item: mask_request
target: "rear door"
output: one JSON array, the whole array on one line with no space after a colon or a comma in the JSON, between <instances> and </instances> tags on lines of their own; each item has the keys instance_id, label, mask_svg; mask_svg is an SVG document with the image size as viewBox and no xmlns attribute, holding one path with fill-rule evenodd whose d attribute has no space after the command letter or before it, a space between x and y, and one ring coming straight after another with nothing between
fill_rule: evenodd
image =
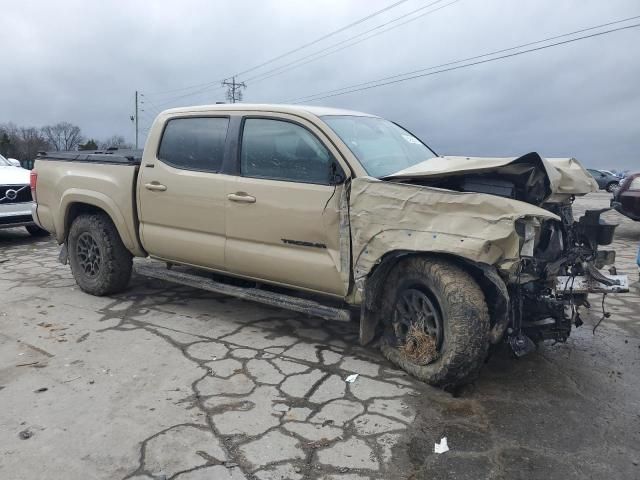
<instances>
[{"instance_id":1,"label":"rear door","mask_svg":"<svg viewBox=\"0 0 640 480\"><path fill-rule=\"evenodd\" d=\"M239 174L227 181L226 264L229 272L240 275L305 289L343 296L346 292L345 272L340 260L340 221L339 202L343 186L336 185L334 172L343 171L336 159L338 153L329 142L322 142L322 134L311 122L281 114L266 114L259 117L245 117L242 123L239 146Z\"/></svg>"},{"instance_id":2,"label":"rear door","mask_svg":"<svg viewBox=\"0 0 640 480\"><path fill-rule=\"evenodd\" d=\"M149 155L145 152L138 180L138 205L141 239L145 250L152 256L168 260L221 270L224 268L225 222L226 197L224 184L226 176L220 173L222 167L229 122L229 116L196 116L168 119L157 149Z\"/></svg>"}]
</instances>

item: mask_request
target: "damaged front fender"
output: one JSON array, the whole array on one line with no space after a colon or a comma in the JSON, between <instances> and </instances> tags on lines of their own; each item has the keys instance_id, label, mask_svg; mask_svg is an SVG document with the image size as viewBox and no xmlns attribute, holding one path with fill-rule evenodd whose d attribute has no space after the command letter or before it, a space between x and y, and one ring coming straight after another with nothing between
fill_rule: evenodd
<instances>
[{"instance_id":1,"label":"damaged front fender","mask_svg":"<svg viewBox=\"0 0 640 480\"><path fill-rule=\"evenodd\" d=\"M451 254L477 263L497 266L502 269L507 269L519 259L520 239L514 224L518 219L527 218L560 220L558 216L546 210L524 202L478 193L463 193L416 185L382 181L367 176L353 179L351 186L350 209L354 274L357 290L362 291L364 279L385 254L394 251L427 252Z\"/></svg>"}]
</instances>

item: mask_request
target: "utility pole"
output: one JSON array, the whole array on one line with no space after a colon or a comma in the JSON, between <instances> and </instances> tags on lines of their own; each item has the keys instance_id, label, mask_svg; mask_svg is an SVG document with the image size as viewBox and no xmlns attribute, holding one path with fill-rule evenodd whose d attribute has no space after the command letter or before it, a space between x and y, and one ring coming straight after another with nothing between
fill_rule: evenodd
<instances>
[{"instance_id":1,"label":"utility pole","mask_svg":"<svg viewBox=\"0 0 640 480\"><path fill-rule=\"evenodd\" d=\"M139 131L138 112L139 107L138 104L138 92L136 89L135 94L135 148L138 149L139 139Z\"/></svg>"},{"instance_id":2,"label":"utility pole","mask_svg":"<svg viewBox=\"0 0 640 480\"><path fill-rule=\"evenodd\" d=\"M244 82L237 83L234 75L231 81L225 80L222 83L222 85L227 87L227 98L231 103L235 103L241 101L243 96L242 93L242 89L247 88Z\"/></svg>"},{"instance_id":3,"label":"utility pole","mask_svg":"<svg viewBox=\"0 0 640 480\"><path fill-rule=\"evenodd\" d=\"M138 149L138 145L139 141L138 142L139 134L139 128L138 117L139 107L138 96L138 92L136 89L135 94L135 102L134 109L135 113L134 115L130 115L130 119L135 126L135 148Z\"/></svg>"}]
</instances>

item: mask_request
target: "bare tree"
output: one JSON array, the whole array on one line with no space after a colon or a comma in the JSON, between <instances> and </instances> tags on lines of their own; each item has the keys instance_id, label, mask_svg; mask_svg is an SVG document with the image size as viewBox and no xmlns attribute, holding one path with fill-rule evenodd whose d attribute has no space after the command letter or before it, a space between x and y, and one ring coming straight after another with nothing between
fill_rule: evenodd
<instances>
[{"instance_id":1,"label":"bare tree","mask_svg":"<svg viewBox=\"0 0 640 480\"><path fill-rule=\"evenodd\" d=\"M22 127L19 129L20 133L20 142L19 149L21 153L21 159L29 160L33 159L37 155L38 151L47 150L50 145L48 141L36 127Z\"/></svg>"},{"instance_id":2,"label":"bare tree","mask_svg":"<svg viewBox=\"0 0 640 480\"><path fill-rule=\"evenodd\" d=\"M129 149L134 147L131 144L127 143L125 139L122 135L112 135L112 136L103 141L100 142L99 145L101 149L114 148L112 147L123 149Z\"/></svg>"},{"instance_id":3,"label":"bare tree","mask_svg":"<svg viewBox=\"0 0 640 480\"><path fill-rule=\"evenodd\" d=\"M76 149L83 139L80 128L68 122L61 122L54 125L46 126L42 128L42 133L55 150L60 151L72 150Z\"/></svg>"},{"instance_id":4,"label":"bare tree","mask_svg":"<svg viewBox=\"0 0 640 480\"><path fill-rule=\"evenodd\" d=\"M50 145L47 140L38 128L34 127L19 127L12 123L0 125L0 153L9 157L14 157L22 161L31 160L36 156L38 151L50 149Z\"/></svg>"}]
</instances>

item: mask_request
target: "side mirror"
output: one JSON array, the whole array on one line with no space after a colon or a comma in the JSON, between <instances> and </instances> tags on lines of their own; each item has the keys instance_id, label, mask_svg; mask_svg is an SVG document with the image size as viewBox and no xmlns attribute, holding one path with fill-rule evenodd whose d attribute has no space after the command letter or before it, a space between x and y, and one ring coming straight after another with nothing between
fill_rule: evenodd
<instances>
[{"instance_id":1,"label":"side mirror","mask_svg":"<svg viewBox=\"0 0 640 480\"><path fill-rule=\"evenodd\" d=\"M7 159L13 166L20 167L21 167L21 162L18 160L14 158L9 158Z\"/></svg>"},{"instance_id":2,"label":"side mirror","mask_svg":"<svg viewBox=\"0 0 640 480\"><path fill-rule=\"evenodd\" d=\"M336 161L332 161L330 168L330 185L339 185L345 182L346 176L343 171L340 165Z\"/></svg>"}]
</instances>

